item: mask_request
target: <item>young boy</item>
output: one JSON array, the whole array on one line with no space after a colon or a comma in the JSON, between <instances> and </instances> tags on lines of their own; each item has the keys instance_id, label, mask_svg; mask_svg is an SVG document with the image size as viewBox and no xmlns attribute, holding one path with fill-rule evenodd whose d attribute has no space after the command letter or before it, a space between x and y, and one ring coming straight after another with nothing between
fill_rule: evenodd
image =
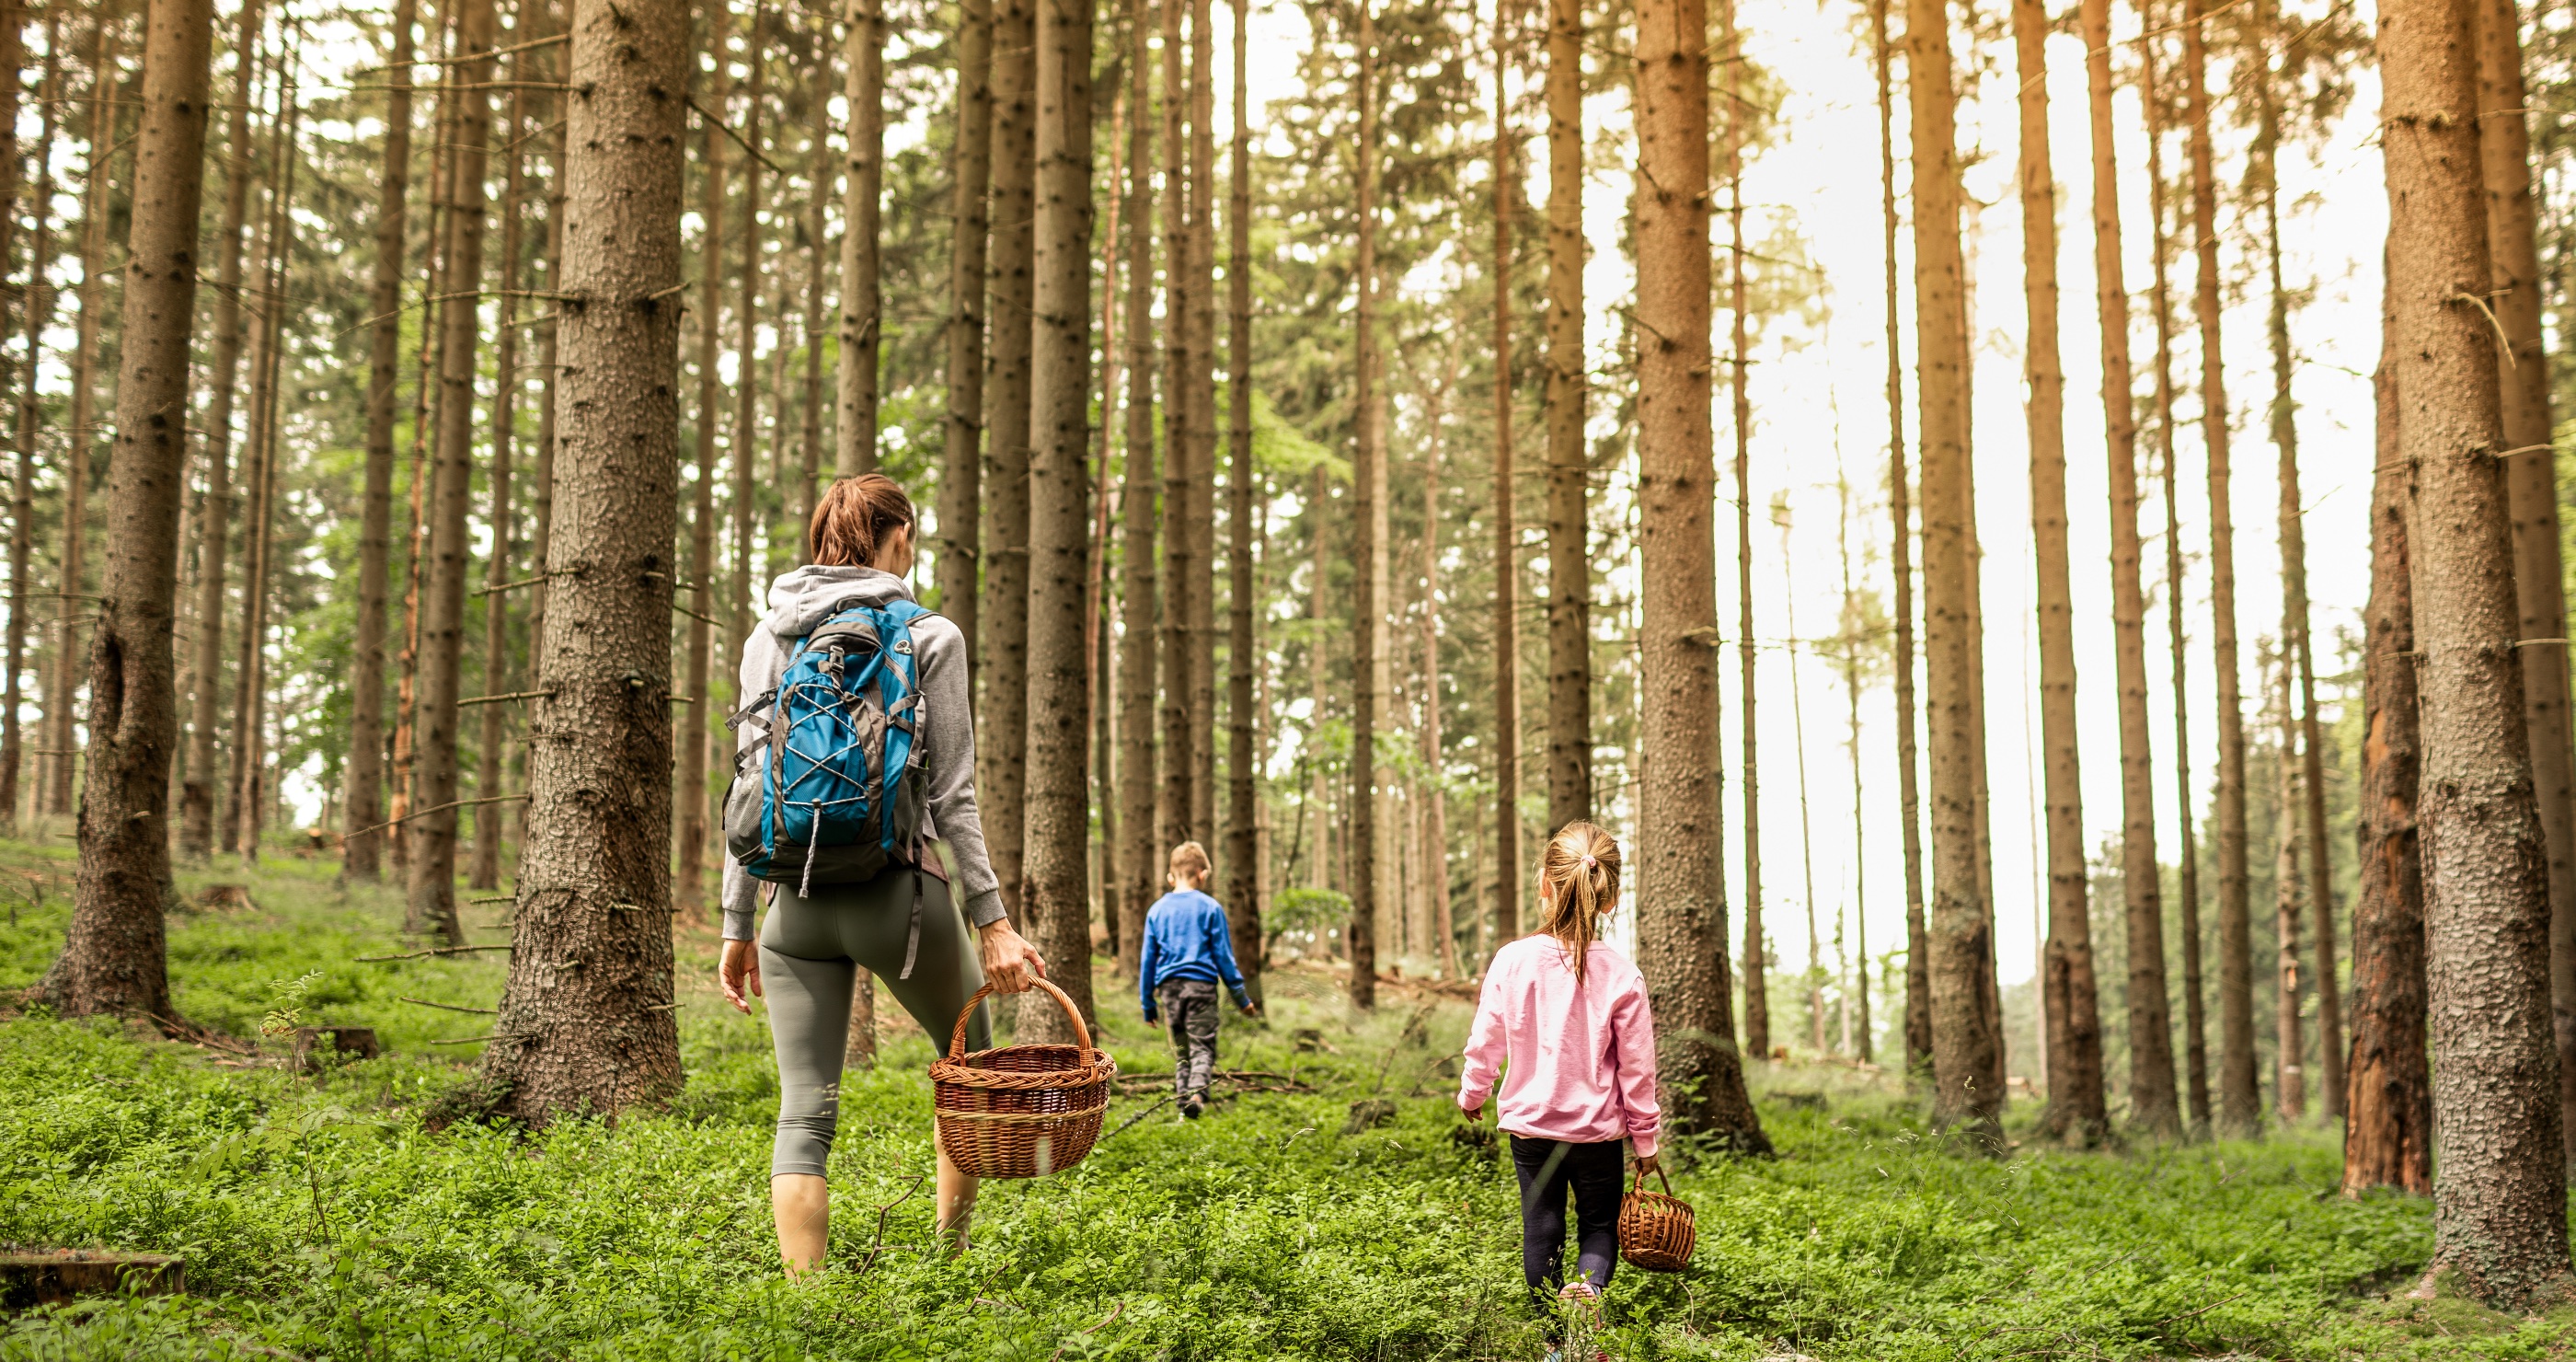
<instances>
[{"instance_id":1,"label":"young boy","mask_svg":"<svg viewBox=\"0 0 2576 1362\"><path fill-rule=\"evenodd\" d=\"M1149 909L1145 922L1139 978L1143 1017L1150 1025L1165 1013L1176 1056L1176 1092L1183 1117L1194 1120L1201 1117L1215 1060L1217 983L1222 980L1243 1016L1256 1016L1232 950L1225 911L1205 890L1211 864L1203 847L1193 840L1174 849L1169 858L1169 892Z\"/></svg>"}]
</instances>

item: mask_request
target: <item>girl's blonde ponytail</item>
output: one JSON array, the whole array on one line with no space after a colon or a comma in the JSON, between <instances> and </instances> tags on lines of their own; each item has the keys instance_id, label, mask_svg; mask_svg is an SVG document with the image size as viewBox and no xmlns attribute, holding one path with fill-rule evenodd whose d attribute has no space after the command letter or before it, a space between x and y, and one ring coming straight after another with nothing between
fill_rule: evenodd
<instances>
[{"instance_id":1,"label":"girl's blonde ponytail","mask_svg":"<svg viewBox=\"0 0 2576 1362\"><path fill-rule=\"evenodd\" d=\"M1620 890L1622 861L1619 845L1607 832L1584 820L1566 824L1550 839L1543 852L1541 873L1542 933L1555 938L1568 952L1578 982L1583 979L1590 946L1598 935L1598 917L1616 904Z\"/></svg>"}]
</instances>

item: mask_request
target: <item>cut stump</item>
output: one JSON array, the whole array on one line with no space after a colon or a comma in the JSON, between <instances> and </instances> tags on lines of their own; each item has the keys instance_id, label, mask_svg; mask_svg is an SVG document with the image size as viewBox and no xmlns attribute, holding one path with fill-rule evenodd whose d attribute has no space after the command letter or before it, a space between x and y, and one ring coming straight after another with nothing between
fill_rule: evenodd
<instances>
[{"instance_id":1,"label":"cut stump","mask_svg":"<svg viewBox=\"0 0 2576 1362\"><path fill-rule=\"evenodd\" d=\"M114 1293L129 1289L145 1295L175 1294L185 1291L182 1259L167 1255L84 1249L34 1249L0 1250L0 1310L14 1312L71 1300L77 1296Z\"/></svg>"}]
</instances>

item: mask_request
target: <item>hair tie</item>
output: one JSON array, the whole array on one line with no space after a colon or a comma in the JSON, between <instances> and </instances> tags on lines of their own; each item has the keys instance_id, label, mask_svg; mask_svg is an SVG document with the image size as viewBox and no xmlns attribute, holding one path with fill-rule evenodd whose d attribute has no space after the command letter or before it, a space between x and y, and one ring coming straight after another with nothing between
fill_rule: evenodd
<instances>
[{"instance_id":1,"label":"hair tie","mask_svg":"<svg viewBox=\"0 0 2576 1362\"><path fill-rule=\"evenodd\" d=\"M1587 855L1582 858L1583 867L1588 870L1597 869L1597 862L1595 856Z\"/></svg>"}]
</instances>

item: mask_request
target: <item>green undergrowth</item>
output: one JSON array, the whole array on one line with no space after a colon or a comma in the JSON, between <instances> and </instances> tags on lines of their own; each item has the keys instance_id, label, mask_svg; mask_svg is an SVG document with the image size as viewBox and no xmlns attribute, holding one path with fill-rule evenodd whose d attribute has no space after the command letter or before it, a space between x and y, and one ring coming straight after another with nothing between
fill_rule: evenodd
<instances>
[{"instance_id":1,"label":"green undergrowth","mask_svg":"<svg viewBox=\"0 0 2576 1362\"><path fill-rule=\"evenodd\" d=\"M1229 1021L1222 1062L1314 1091L1243 1093L1186 1124L1149 1089L1115 1101L1111 1129L1144 1113L1070 1173L986 1187L970 1253L951 1263L929 1252L928 1038L907 1029L844 1086L830 1273L791 1285L776 1271L764 1182L776 1091L764 1022L720 1006L706 937L684 942L681 1037L689 1085L670 1110L529 1132L423 1120L471 1083L475 1036L491 1019L407 1001L491 1007L502 982L501 954L357 963L406 949L393 894L334 885L331 864L278 859L256 874L182 872L182 893L246 883L251 903L183 913L170 935L176 1005L191 1022L242 1039L281 1008L309 1023L376 1026L387 1053L312 1076L107 1023L62 1023L34 1011L0 1020L0 1241L177 1252L187 1260L188 1296L101 1300L24 1315L0 1331L0 1358L664 1359L1529 1359L1546 1350L1519 1283L1517 1201L1507 1158L1456 1137L1448 1066L1468 1020L1462 1001L1400 992L1369 1018L1353 1018L1323 975L1274 974L1267 1029ZM2415 1358L2563 1357L2576 1325L2404 1298L2430 1248L2430 1206L2404 1197L2337 1198L2332 1137L2310 1130L2265 1143L1974 1158L1930 1136L1916 1107L1881 1075L1784 1065L1755 1076L1775 1159L1679 1158L1675 1189L1699 1207L1699 1254L1684 1275L1622 1271L1610 1290L1603 1347L1620 1359ZM68 917L68 845L0 844L0 987L12 995L41 975ZM1168 1071L1168 1052L1105 970L1099 980L1104 1038L1129 1073ZM507 904L469 906L469 924L496 924ZM1388 1103L1382 1124L1353 1118L1362 1101Z\"/></svg>"}]
</instances>

